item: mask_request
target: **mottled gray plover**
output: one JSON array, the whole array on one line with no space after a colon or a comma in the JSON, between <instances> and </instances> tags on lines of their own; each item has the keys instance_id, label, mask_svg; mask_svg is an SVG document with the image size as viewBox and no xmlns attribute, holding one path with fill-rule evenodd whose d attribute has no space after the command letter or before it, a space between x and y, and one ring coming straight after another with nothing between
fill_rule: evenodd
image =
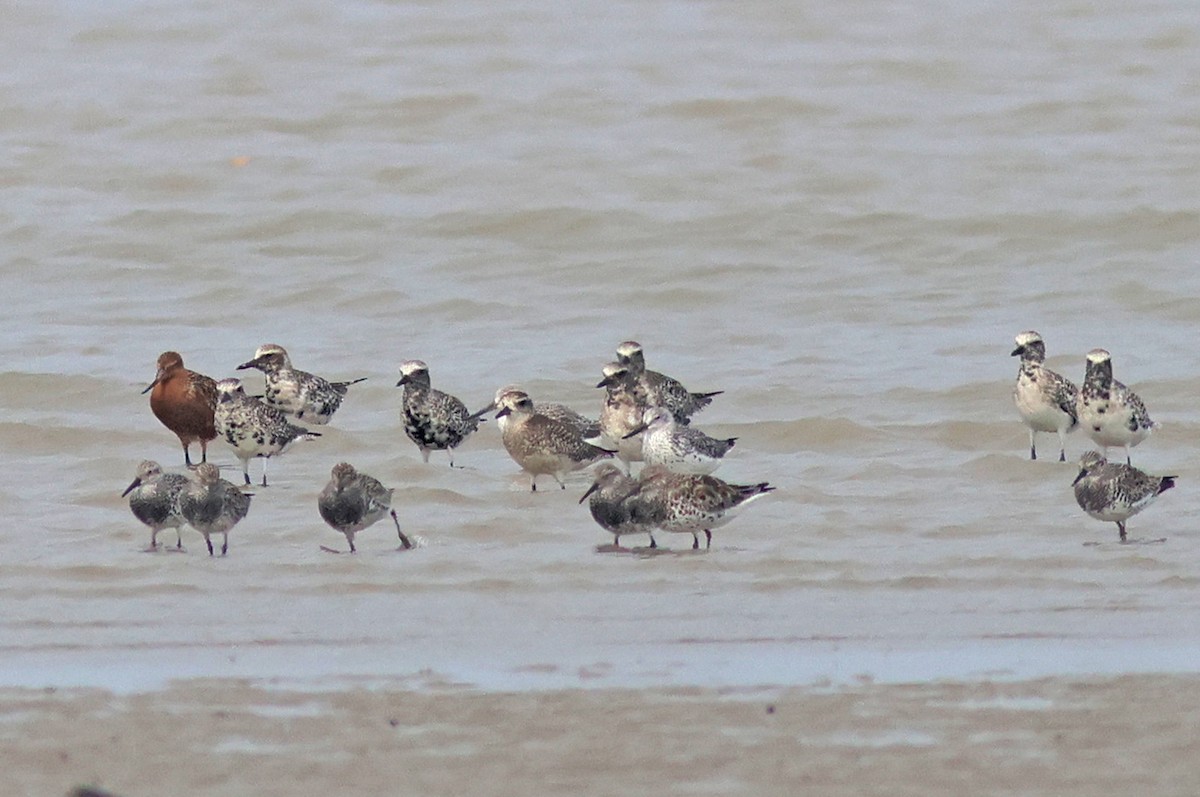
<instances>
[{"instance_id":1,"label":"mottled gray plover","mask_svg":"<svg viewBox=\"0 0 1200 797\"><path fill-rule=\"evenodd\" d=\"M643 387L647 400L647 406L665 406L670 410L680 424L686 425L694 414L709 404L714 396L719 395L724 391L716 391L704 393L692 393L677 380L658 372L646 368L643 349L640 343L630 340L620 343L616 351L617 361L629 368L633 378Z\"/></svg>"},{"instance_id":2,"label":"mottled gray plover","mask_svg":"<svg viewBox=\"0 0 1200 797\"><path fill-rule=\"evenodd\" d=\"M181 355L173 351L166 351L158 357L155 379L142 393L150 392L150 406L153 413L164 426L177 435L185 453L185 466L192 467L189 450L190 443L199 442L201 449L201 463L206 461L207 443L218 435L213 424L217 399L216 384L212 378L185 368Z\"/></svg>"},{"instance_id":3,"label":"mottled gray plover","mask_svg":"<svg viewBox=\"0 0 1200 797\"><path fill-rule=\"evenodd\" d=\"M1080 393L1079 418L1085 433L1106 452L1110 446L1124 447L1127 457L1127 464L1131 464L1130 449L1144 440L1159 424L1151 420L1141 398L1112 376L1111 354L1103 349L1094 349L1087 354L1085 379Z\"/></svg>"},{"instance_id":4,"label":"mottled gray plover","mask_svg":"<svg viewBox=\"0 0 1200 797\"><path fill-rule=\"evenodd\" d=\"M670 411L664 407L655 407L645 410L642 422L625 436L630 437L642 433L642 459L648 465L661 465L676 473L703 475L711 474L721 463L726 453L734 446L736 438L716 439L693 427L679 425Z\"/></svg>"},{"instance_id":5,"label":"mottled gray plover","mask_svg":"<svg viewBox=\"0 0 1200 797\"><path fill-rule=\"evenodd\" d=\"M678 533L690 533L693 537L693 549L699 549L698 534L702 531L706 537L706 548L711 546L711 530L728 523L739 510L750 502L775 489L766 482L750 485L731 484L713 476L674 473L659 464L645 467L639 476L641 486L637 500L644 519L663 531Z\"/></svg>"},{"instance_id":6,"label":"mottled gray plover","mask_svg":"<svg viewBox=\"0 0 1200 797\"><path fill-rule=\"evenodd\" d=\"M331 382L321 377L305 371L293 368L286 350L277 344L267 343L257 348L253 359L238 366L238 370L253 368L263 372L265 384L264 402L307 423L322 425L329 423L346 395L349 386L365 381L365 377L349 381Z\"/></svg>"},{"instance_id":7,"label":"mottled gray plover","mask_svg":"<svg viewBox=\"0 0 1200 797\"><path fill-rule=\"evenodd\" d=\"M429 461L430 452L436 450L446 450L453 468L453 450L477 429L481 413L471 414L461 400L451 395L432 388L427 364L419 360L407 360L400 365L401 377L396 386L404 388L402 411L405 433L418 447L425 462Z\"/></svg>"},{"instance_id":8,"label":"mottled gray plover","mask_svg":"<svg viewBox=\"0 0 1200 797\"><path fill-rule=\"evenodd\" d=\"M215 418L218 433L233 448L235 455L242 463L245 484L251 484L248 468L249 459L257 457L263 458L262 486L267 486L267 458L284 453L296 440L320 437L319 433L292 424L281 411L247 395L240 380L231 378L217 382L218 402Z\"/></svg>"},{"instance_id":9,"label":"mottled gray plover","mask_svg":"<svg viewBox=\"0 0 1200 797\"><path fill-rule=\"evenodd\" d=\"M1078 427L1078 410L1079 390L1072 382L1044 366L1045 346L1043 339L1036 331L1025 331L1015 337L1016 346L1011 356L1021 356L1020 366L1013 394L1014 401L1021 417L1029 428L1030 460L1037 460L1035 441L1036 432L1056 432L1060 443L1060 461L1065 462L1065 435Z\"/></svg>"},{"instance_id":10,"label":"mottled gray plover","mask_svg":"<svg viewBox=\"0 0 1200 797\"><path fill-rule=\"evenodd\" d=\"M1120 541L1127 541L1125 521L1150 505L1162 492L1173 487L1176 476L1152 476L1127 464L1109 463L1099 452L1089 451L1083 455L1080 461L1080 470L1074 482L1074 492L1078 504L1089 516L1102 521L1114 522L1118 525Z\"/></svg>"},{"instance_id":11,"label":"mottled gray plover","mask_svg":"<svg viewBox=\"0 0 1200 797\"><path fill-rule=\"evenodd\" d=\"M586 443L578 430L558 420L536 412L531 398L522 391L508 391L500 397L501 405L496 418L507 419L502 435L503 443L511 458L530 475L531 491L536 491L536 476L543 474L551 475L565 489L563 478L567 474L584 468L604 458L611 457L614 452Z\"/></svg>"},{"instance_id":12,"label":"mottled gray plover","mask_svg":"<svg viewBox=\"0 0 1200 797\"><path fill-rule=\"evenodd\" d=\"M180 505L182 514L189 524L203 535L210 555L214 556L214 548L211 539L212 534L221 534L223 538L221 549L223 557L228 552L228 532L246 516L249 510L252 494L244 493L233 484L221 478L218 467L211 463L202 463L196 470L193 481L180 493Z\"/></svg>"},{"instance_id":13,"label":"mottled gray plover","mask_svg":"<svg viewBox=\"0 0 1200 797\"><path fill-rule=\"evenodd\" d=\"M164 473L158 462L147 460L139 464L134 479L122 493L122 497L129 496L129 505L134 516L152 531L149 551L158 550L157 534L167 528L174 528L177 533L177 549L183 549L179 529L186 523L180 507L180 495L188 487L189 479L181 474Z\"/></svg>"},{"instance_id":14,"label":"mottled gray plover","mask_svg":"<svg viewBox=\"0 0 1200 797\"><path fill-rule=\"evenodd\" d=\"M603 379L597 384L597 388L606 388L606 394L601 410L599 422L602 442L605 448L616 449L618 458L629 468L632 462L643 460L641 437L637 435L631 437L630 433L640 425L647 405L645 395L628 368L613 361L602 368Z\"/></svg>"},{"instance_id":15,"label":"mottled gray plover","mask_svg":"<svg viewBox=\"0 0 1200 797\"><path fill-rule=\"evenodd\" d=\"M356 552L354 537L356 533L368 527L389 514L393 520L403 549L411 549L412 543L402 531L395 511L391 506L394 490L383 486L378 480L364 473L357 472L351 464L343 462L332 467L330 480L318 496L318 509L321 516L329 526L345 535L352 553ZM331 549L322 547L325 551L336 552Z\"/></svg>"},{"instance_id":16,"label":"mottled gray plover","mask_svg":"<svg viewBox=\"0 0 1200 797\"><path fill-rule=\"evenodd\" d=\"M594 482L579 500L581 504L590 498L589 509L594 520L603 528L613 534L615 546L619 548L621 535L648 533L651 548L658 548L653 535L654 525L645 521L638 500L641 485L639 481L627 475L612 463L600 463L594 470Z\"/></svg>"}]
</instances>

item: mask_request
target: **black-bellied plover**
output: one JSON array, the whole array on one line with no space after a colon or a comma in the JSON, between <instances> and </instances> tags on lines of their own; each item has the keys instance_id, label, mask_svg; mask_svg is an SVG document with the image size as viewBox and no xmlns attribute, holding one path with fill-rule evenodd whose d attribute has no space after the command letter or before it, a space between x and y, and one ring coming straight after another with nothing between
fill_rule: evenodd
<instances>
[{"instance_id":1,"label":"black-bellied plover","mask_svg":"<svg viewBox=\"0 0 1200 797\"><path fill-rule=\"evenodd\" d=\"M1037 460L1035 438L1037 432L1056 432L1060 443L1060 461L1065 462L1065 435L1078 427L1078 410L1079 390L1072 382L1044 366L1045 346L1043 339L1035 330L1019 333L1015 339L1016 346L1011 356L1021 356L1020 366L1013 394L1014 401L1021 417L1029 429L1031 460Z\"/></svg>"},{"instance_id":2,"label":"black-bellied plover","mask_svg":"<svg viewBox=\"0 0 1200 797\"><path fill-rule=\"evenodd\" d=\"M640 435L629 436L631 432L641 424L647 404L645 394L627 367L615 362L605 364L602 370L603 378L596 386L607 390L601 409L599 422L603 447L617 450L617 457L630 469L632 461L642 462L642 445Z\"/></svg>"},{"instance_id":3,"label":"black-bellied plover","mask_svg":"<svg viewBox=\"0 0 1200 797\"><path fill-rule=\"evenodd\" d=\"M153 413L164 426L177 435L184 450L186 466L193 467L189 451L190 443L199 442L201 449L201 463L206 461L207 443L218 435L213 424L217 399L216 384L212 378L185 368L181 355L173 351L166 351L158 357L155 379L142 393L150 392L150 406Z\"/></svg>"},{"instance_id":4,"label":"black-bellied plover","mask_svg":"<svg viewBox=\"0 0 1200 797\"><path fill-rule=\"evenodd\" d=\"M218 401L215 417L216 428L219 434L233 449L236 457L242 462L245 484L252 484L248 471L249 460L256 457L263 458L262 486L267 486L267 458L284 453L296 440L320 437L319 433L292 424L281 411L247 395L240 379L221 379L217 384Z\"/></svg>"},{"instance_id":5,"label":"black-bellied plover","mask_svg":"<svg viewBox=\"0 0 1200 797\"><path fill-rule=\"evenodd\" d=\"M1085 379L1080 393L1079 418L1085 433L1106 452L1109 447L1123 447L1127 456L1127 464L1131 464L1130 449L1144 440L1159 424L1151 420L1142 400L1112 375L1111 355L1105 349L1094 349L1087 354Z\"/></svg>"},{"instance_id":6,"label":"black-bellied plover","mask_svg":"<svg viewBox=\"0 0 1200 797\"><path fill-rule=\"evenodd\" d=\"M180 506L182 514L189 524L203 535L210 555L214 556L214 548L211 539L212 534L221 534L223 538L221 549L223 557L228 552L228 532L246 516L249 510L252 494L244 493L233 484L221 478L218 467L211 463L202 463L196 470L192 481L180 494Z\"/></svg>"},{"instance_id":7,"label":"black-bellied plover","mask_svg":"<svg viewBox=\"0 0 1200 797\"><path fill-rule=\"evenodd\" d=\"M378 480L364 473L359 473L350 463L340 462L332 468L330 480L318 496L318 509L321 516L329 526L345 535L352 553L356 552L354 537L356 533L368 527L389 514L393 518L402 549L411 549L412 543L402 531L395 511L391 506L394 490L383 486ZM322 546L324 550L334 552Z\"/></svg>"},{"instance_id":8,"label":"black-bellied plover","mask_svg":"<svg viewBox=\"0 0 1200 797\"><path fill-rule=\"evenodd\" d=\"M614 546L619 548L621 535L648 533L651 548L658 547L653 535L654 525L645 521L638 503L638 495L642 486L639 481L627 475L614 464L602 462L593 470L594 482L579 500L579 504L589 499L589 510L594 520L603 528L614 535Z\"/></svg>"},{"instance_id":9,"label":"black-bellied plover","mask_svg":"<svg viewBox=\"0 0 1200 797\"><path fill-rule=\"evenodd\" d=\"M534 401L534 411L538 414L546 416L566 424L579 432L582 439L589 440L600 435L600 423L583 415L560 403ZM502 405L503 396L508 393L528 393L516 385L506 385L497 390L493 403L474 414L479 416L499 409ZM498 418L497 424L502 434L508 423L508 416Z\"/></svg>"},{"instance_id":10,"label":"black-bellied plover","mask_svg":"<svg viewBox=\"0 0 1200 797\"><path fill-rule=\"evenodd\" d=\"M709 404L714 396L719 395L724 391L716 391L704 393L692 393L677 380L658 372L646 368L643 349L640 343L629 340L621 343L616 350L617 361L628 368L645 393L648 406L664 406L670 410L679 423L686 425L694 414Z\"/></svg>"},{"instance_id":11,"label":"black-bellied plover","mask_svg":"<svg viewBox=\"0 0 1200 797\"><path fill-rule=\"evenodd\" d=\"M331 382L321 377L305 371L293 368L286 350L277 344L267 343L257 348L254 358L238 366L238 370L253 368L263 372L265 385L264 402L299 420L318 425L323 425L329 422L345 397L349 386L365 381L366 377L349 381Z\"/></svg>"},{"instance_id":12,"label":"black-bellied plover","mask_svg":"<svg viewBox=\"0 0 1200 797\"><path fill-rule=\"evenodd\" d=\"M189 479L181 474L164 473L158 462L147 460L139 464L134 479L122 493L122 497L129 496L129 505L134 516L151 530L150 552L158 549L157 534L167 528L174 528L177 533L177 549L183 549L179 530L186 522L180 507L180 495L188 487Z\"/></svg>"},{"instance_id":13,"label":"black-bellied plover","mask_svg":"<svg viewBox=\"0 0 1200 797\"><path fill-rule=\"evenodd\" d=\"M693 427L679 425L670 411L664 407L656 407L645 410L642 423L625 436L630 437L642 433L642 459L648 465L661 465L676 473L703 475L711 474L722 462L725 455L734 445L737 438L716 439Z\"/></svg>"},{"instance_id":14,"label":"black-bellied plover","mask_svg":"<svg viewBox=\"0 0 1200 797\"><path fill-rule=\"evenodd\" d=\"M551 475L565 490L564 476L613 455L613 451L603 449L585 442L579 431L563 422L536 412L531 398L522 391L508 391L500 397L501 405L496 417L508 420L502 433L503 443L511 458L530 475L531 491L536 491L536 476L544 474Z\"/></svg>"},{"instance_id":15,"label":"black-bellied plover","mask_svg":"<svg viewBox=\"0 0 1200 797\"><path fill-rule=\"evenodd\" d=\"M713 476L675 473L660 465L646 466L639 475L640 489L637 500L641 517L661 530L676 533L690 533L693 537L693 549L699 549L698 535L702 531L706 537L706 548L711 546L711 530L727 523L748 503L775 489L766 482L750 485L731 484Z\"/></svg>"},{"instance_id":16,"label":"black-bellied plover","mask_svg":"<svg viewBox=\"0 0 1200 797\"><path fill-rule=\"evenodd\" d=\"M1163 492L1173 487L1176 476L1152 476L1127 464L1108 462L1099 452L1089 451L1083 455L1080 461L1080 470L1074 482L1074 492L1078 504L1089 516L1102 521L1114 522L1118 525L1120 541L1127 541L1125 521L1147 507Z\"/></svg>"},{"instance_id":17,"label":"black-bellied plover","mask_svg":"<svg viewBox=\"0 0 1200 797\"><path fill-rule=\"evenodd\" d=\"M430 452L436 450L446 450L453 468L453 450L477 429L481 413L471 414L460 399L431 387L428 366L421 360L407 360L400 365L401 378L397 383L397 388L403 386L402 415L406 434L418 447L425 462L429 461Z\"/></svg>"}]
</instances>

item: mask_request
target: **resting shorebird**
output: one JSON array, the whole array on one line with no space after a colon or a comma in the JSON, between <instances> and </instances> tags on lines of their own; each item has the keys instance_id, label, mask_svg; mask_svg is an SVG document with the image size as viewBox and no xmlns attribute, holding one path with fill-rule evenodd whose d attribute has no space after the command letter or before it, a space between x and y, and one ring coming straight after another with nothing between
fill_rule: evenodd
<instances>
[{"instance_id":1,"label":"resting shorebird","mask_svg":"<svg viewBox=\"0 0 1200 797\"><path fill-rule=\"evenodd\" d=\"M573 428L586 440L598 437L600 433L600 423L581 414L560 403L534 401L534 412L561 422ZM509 393L528 393L515 385L506 385L497 390L493 403L473 415L479 417L499 409L502 405L503 397ZM498 419L497 424L502 434L510 419L506 416Z\"/></svg>"},{"instance_id":2,"label":"resting shorebird","mask_svg":"<svg viewBox=\"0 0 1200 797\"><path fill-rule=\"evenodd\" d=\"M1127 457L1127 464L1130 464L1130 449L1144 440L1159 424L1151 420L1142 400L1122 383L1113 378L1110 353L1103 349L1094 349L1087 354L1085 380L1080 394L1079 415L1085 433L1099 446L1105 449L1115 446L1124 447Z\"/></svg>"},{"instance_id":3,"label":"resting shorebird","mask_svg":"<svg viewBox=\"0 0 1200 797\"><path fill-rule=\"evenodd\" d=\"M677 421L685 426L689 422L690 417L711 403L713 397L724 391L694 393L689 391L678 381L657 371L649 370L645 367L644 353L641 344L635 341L624 341L616 348L617 361L629 368L633 377L641 386L645 394L648 406L664 406L671 411Z\"/></svg>"},{"instance_id":4,"label":"resting shorebird","mask_svg":"<svg viewBox=\"0 0 1200 797\"><path fill-rule=\"evenodd\" d=\"M1037 460L1035 441L1036 432L1057 432L1060 444L1060 461L1065 462L1065 435L1077 428L1079 391L1073 383L1043 365L1045 358L1045 343L1036 331L1026 331L1015 336L1016 347L1011 354L1022 358L1013 394L1015 404L1029 431L1031 460Z\"/></svg>"},{"instance_id":5,"label":"resting shorebird","mask_svg":"<svg viewBox=\"0 0 1200 797\"><path fill-rule=\"evenodd\" d=\"M650 548L658 548L653 535L654 526L644 521L638 502L641 485L639 481L627 475L612 463L600 463L594 470L594 482L579 500L579 504L589 499L589 510L594 520L603 528L613 534L615 546L619 548L621 535L647 533L650 539Z\"/></svg>"},{"instance_id":6,"label":"resting shorebird","mask_svg":"<svg viewBox=\"0 0 1200 797\"><path fill-rule=\"evenodd\" d=\"M302 421L318 425L328 424L346 395L349 386L365 381L366 377L348 381L332 382L308 372L293 368L286 350L277 344L264 344L256 350L254 358L238 366L238 370L253 368L263 372L265 379L264 402Z\"/></svg>"},{"instance_id":7,"label":"resting shorebird","mask_svg":"<svg viewBox=\"0 0 1200 797\"><path fill-rule=\"evenodd\" d=\"M186 522L180 507L180 494L188 487L189 479L183 475L163 472L161 466L156 462L147 460L140 463L134 479L124 491L122 497L129 495L129 506L135 517L149 528L152 534L148 551L158 550L157 534L167 528L174 528L177 533L177 549L183 549L179 529Z\"/></svg>"},{"instance_id":8,"label":"resting shorebird","mask_svg":"<svg viewBox=\"0 0 1200 797\"><path fill-rule=\"evenodd\" d=\"M180 506L183 516L189 524L203 535L210 555L214 556L214 548L210 538L212 534L221 534L223 538L221 550L223 557L228 552L228 532L246 516L249 510L252 494L244 493L233 484L221 478L217 466L210 463L202 463L195 472L194 479L180 494Z\"/></svg>"},{"instance_id":9,"label":"resting shorebird","mask_svg":"<svg viewBox=\"0 0 1200 797\"><path fill-rule=\"evenodd\" d=\"M503 443L511 458L530 475L531 491L536 491L536 476L549 473L565 490L564 475L579 470L601 459L612 456L614 452L586 443L578 430L560 421L536 412L533 401L522 391L511 391L503 394L497 418L508 420L502 434Z\"/></svg>"},{"instance_id":10,"label":"resting shorebird","mask_svg":"<svg viewBox=\"0 0 1200 797\"><path fill-rule=\"evenodd\" d=\"M329 526L345 535L352 553L356 552L354 541L355 534L390 514L394 522L403 549L410 549L412 544L400 527L396 513L391 504L394 490L385 487L376 479L364 473L357 472L351 464L343 462L332 467L330 480L318 496L318 511ZM322 546L324 550L334 552Z\"/></svg>"},{"instance_id":11,"label":"resting shorebird","mask_svg":"<svg viewBox=\"0 0 1200 797\"><path fill-rule=\"evenodd\" d=\"M231 378L218 381L217 388L219 397L215 418L217 431L234 450L235 455L242 462L245 484L251 484L248 469L249 459L257 457L263 458L262 486L267 486L267 459L275 455L280 455L298 439L311 439L321 434L292 424L282 412L246 394L240 380Z\"/></svg>"},{"instance_id":12,"label":"resting shorebird","mask_svg":"<svg viewBox=\"0 0 1200 797\"><path fill-rule=\"evenodd\" d=\"M1176 476L1153 477L1127 464L1109 463L1099 452L1091 451L1084 454L1080 461L1080 471L1073 484L1077 503L1090 516L1098 520L1114 522L1118 525L1120 541L1127 541L1125 521L1148 506L1163 492L1173 487Z\"/></svg>"},{"instance_id":13,"label":"resting shorebird","mask_svg":"<svg viewBox=\"0 0 1200 797\"><path fill-rule=\"evenodd\" d=\"M601 439L605 448L616 449L618 458L630 468L633 461L643 461L641 438L636 434L630 435L642 422L646 406L646 396L626 366L613 362L605 365L602 370L603 378L595 387L607 389L599 420Z\"/></svg>"},{"instance_id":14,"label":"resting shorebird","mask_svg":"<svg viewBox=\"0 0 1200 797\"><path fill-rule=\"evenodd\" d=\"M407 360L400 365L401 377L396 386L404 388L402 412L406 434L418 447L425 462L429 461L430 452L434 450L446 450L452 467L454 467L452 451L478 428L480 413L472 415L458 398L432 388L427 365L421 360Z\"/></svg>"},{"instance_id":15,"label":"resting shorebird","mask_svg":"<svg viewBox=\"0 0 1200 797\"><path fill-rule=\"evenodd\" d=\"M711 546L711 530L729 522L740 509L752 501L775 489L766 482L750 485L729 484L714 476L673 473L662 466L646 466L638 478L641 486L637 500L641 515L646 521L665 531L677 533L690 533L693 537L693 549L699 549L698 534L702 531L706 537L706 548Z\"/></svg>"},{"instance_id":16,"label":"resting shorebird","mask_svg":"<svg viewBox=\"0 0 1200 797\"><path fill-rule=\"evenodd\" d=\"M726 453L734 446L736 438L716 439L691 426L680 426L669 410L664 407L646 409L641 423L627 434L627 439L642 432L642 459L648 465L661 465L676 473L703 475L711 474L721 463Z\"/></svg>"},{"instance_id":17,"label":"resting shorebird","mask_svg":"<svg viewBox=\"0 0 1200 797\"><path fill-rule=\"evenodd\" d=\"M207 443L218 435L214 427L214 414L217 401L216 383L212 378L184 368L182 356L172 350L159 355L155 379L142 393L150 392L150 406L153 413L165 427L177 435L185 453L185 465L190 468L194 465L190 459L189 447L192 442L199 442L202 454L201 463L206 461Z\"/></svg>"}]
</instances>

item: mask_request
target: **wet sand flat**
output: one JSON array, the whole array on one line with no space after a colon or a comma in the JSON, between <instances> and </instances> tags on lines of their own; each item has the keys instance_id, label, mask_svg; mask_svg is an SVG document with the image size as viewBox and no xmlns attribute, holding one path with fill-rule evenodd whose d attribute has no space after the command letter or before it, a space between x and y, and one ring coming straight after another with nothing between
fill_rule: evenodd
<instances>
[{"instance_id":1,"label":"wet sand flat","mask_svg":"<svg viewBox=\"0 0 1200 797\"><path fill-rule=\"evenodd\" d=\"M244 682L182 681L162 691L122 696L98 690L0 690L0 762L9 795L53 795L87 782L129 797L170 794L275 795L322 794L650 794L989 795L1195 794L1200 785L1200 763L1193 746L1200 732L1200 677L1153 676L1008 682L952 682L903 685L859 684L834 688L711 690L576 690L493 693L388 688L285 691Z\"/></svg>"}]
</instances>

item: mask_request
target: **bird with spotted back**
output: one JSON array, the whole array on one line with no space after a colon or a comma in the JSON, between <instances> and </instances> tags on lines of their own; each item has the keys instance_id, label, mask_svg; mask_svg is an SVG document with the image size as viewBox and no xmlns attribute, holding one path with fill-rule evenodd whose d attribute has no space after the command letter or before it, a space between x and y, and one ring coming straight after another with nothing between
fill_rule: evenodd
<instances>
[{"instance_id":1,"label":"bird with spotted back","mask_svg":"<svg viewBox=\"0 0 1200 797\"><path fill-rule=\"evenodd\" d=\"M646 407L663 406L669 409L679 424L687 425L693 415L711 403L714 397L724 392L718 391L694 393L690 391L677 380L664 374L646 368L643 346L636 341L628 340L621 343L616 350L617 362L627 367L630 371L633 378L640 386L646 397Z\"/></svg>"},{"instance_id":2,"label":"bird with spotted back","mask_svg":"<svg viewBox=\"0 0 1200 797\"><path fill-rule=\"evenodd\" d=\"M698 535L702 531L706 537L706 548L711 547L712 529L725 525L746 505L776 489L765 482L748 485L731 484L713 476L674 473L660 464L645 467L639 475L640 488L637 499L637 509L642 520L664 531L676 533L690 533L693 537L693 551L699 548Z\"/></svg>"},{"instance_id":3,"label":"bird with spotted back","mask_svg":"<svg viewBox=\"0 0 1200 797\"><path fill-rule=\"evenodd\" d=\"M454 396L432 388L428 367L422 360L407 360L400 365L401 378L395 386L404 388L402 403L402 416L406 435L418 446L424 462L428 462L431 451L442 450L447 452L451 467L455 467L453 460L453 450L478 428L482 413L470 413L463 402Z\"/></svg>"},{"instance_id":4,"label":"bird with spotted back","mask_svg":"<svg viewBox=\"0 0 1200 797\"><path fill-rule=\"evenodd\" d=\"M680 425L666 407L652 407L645 411L642 423L626 434L627 439L642 433L642 453L644 462L648 465L661 465L677 473L704 475L710 474L723 462L723 458L734 445L737 438L716 439L694 427Z\"/></svg>"},{"instance_id":5,"label":"bird with spotted back","mask_svg":"<svg viewBox=\"0 0 1200 797\"><path fill-rule=\"evenodd\" d=\"M165 351L158 357L155 379L141 392L150 394L150 407L156 418L179 438L185 454L185 465L190 468L195 466L190 458L189 446L193 443L199 443L201 448L201 462L207 462L207 443L217 437L214 421L217 398L216 382L212 378L185 368L181 355L174 351Z\"/></svg>"},{"instance_id":6,"label":"bird with spotted back","mask_svg":"<svg viewBox=\"0 0 1200 797\"><path fill-rule=\"evenodd\" d=\"M238 366L237 370L256 369L264 373L264 402L299 420L318 425L328 424L346 396L350 386L365 381L365 377L348 381L332 382L314 374L293 367L286 350L278 344L268 343L258 347L252 359Z\"/></svg>"},{"instance_id":7,"label":"bird with spotted back","mask_svg":"<svg viewBox=\"0 0 1200 797\"><path fill-rule=\"evenodd\" d=\"M1126 454L1126 464L1131 464L1130 449L1146 439L1160 425L1151 419L1141 398L1124 384L1114 378L1110 352L1103 349L1094 349L1087 354L1085 379L1080 391L1079 416L1084 432L1107 453L1107 449L1114 446L1123 447Z\"/></svg>"},{"instance_id":8,"label":"bird with spotted back","mask_svg":"<svg viewBox=\"0 0 1200 797\"><path fill-rule=\"evenodd\" d=\"M157 534L167 528L174 528L177 533L176 550L183 551L180 530L186 522L180 506L180 494L187 489L190 480L181 474L165 473L159 463L146 459L138 465L134 479L122 493L122 497L128 496L130 509L136 518L151 530L151 541L147 551L158 551Z\"/></svg>"},{"instance_id":9,"label":"bird with spotted back","mask_svg":"<svg viewBox=\"0 0 1200 797\"><path fill-rule=\"evenodd\" d=\"M1164 492L1174 487L1177 476L1152 476L1127 464L1111 463L1097 451L1090 451L1081 456L1079 473L1072 484L1077 503L1090 516L1099 520L1117 523L1120 542L1127 542L1125 521L1144 510Z\"/></svg>"},{"instance_id":10,"label":"bird with spotted back","mask_svg":"<svg viewBox=\"0 0 1200 797\"><path fill-rule=\"evenodd\" d=\"M502 397L497 419L508 420L502 432L502 441L511 458L530 475L531 491L537 491L536 480L538 475L549 474L565 489L563 477L572 472L580 470L601 459L610 457L616 452L597 447L585 441L580 431L564 422L537 412L533 401L524 391L507 391Z\"/></svg>"},{"instance_id":11,"label":"bird with spotted back","mask_svg":"<svg viewBox=\"0 0 1200 797\"><path fill-rule=\"evenodd\" d=\"M228 378L217 382L218 402L215 420L218 432L233 449L235 456L242 462L245 484L251 484L248 468L249 459L263 458L262 486L267 487L267 460L273 456L281 455L298 440L308 440L320 437L320 433L292 424L286 415L256 398L247 395L240 379Z\"/></svg>"},{"instance_id":12,"label":"bird with spotted back","mask_svg":"<svg viewBox=\"0 0 1200 797\"><path fill-rule=\"evenodd\" d=\"M638 480L626 474L617 466L608 462L602 462L595 467L593 483L579 500L580 504L589 500L589 510L595 522L614 536L613 548L621 551L620 538L625 535L646 533L649 537L649 547L656 550L657 544L653 535L654 529L652 518L648 517L639 504L641 484Z\"/></svg>"},{"instance_id":13,"label":"bird with spotted back","mask_svg":"<svg viewBox=\"0 0 1200 797\"><path fill-rule=\"evenodd\" d=\"M221 478L218 467L211 463L202 463L197 467L192 482L180 493L180 509L186 521L204 537L210 556L214 556L214 547L211 540L212 534L221 534L223 539L221 550L222 556L227 555L229 531L247 516L253 494L243 492L232 483Z\"/></svg>"},{"instance_id":14,"label":"bird with spotted back","mask_svg":"<svg viewBox=\"0 0 1200 797\"><path fill-rule=\"evenodd\" d=\"M1021 358L1017 379L1013 391L1014 402L1021 417L1029 429L1030 459L1037 460L1036 432L1056 432L1060 443L1060 462L1065 462L1065 435L1079 427L1078 407L1080 391L1071 381L1045 366L1045 343L1038 332L1030 330L1018 334L1015 339L1016 347L1011 354Z\"/></svg>"}]
</instances>

